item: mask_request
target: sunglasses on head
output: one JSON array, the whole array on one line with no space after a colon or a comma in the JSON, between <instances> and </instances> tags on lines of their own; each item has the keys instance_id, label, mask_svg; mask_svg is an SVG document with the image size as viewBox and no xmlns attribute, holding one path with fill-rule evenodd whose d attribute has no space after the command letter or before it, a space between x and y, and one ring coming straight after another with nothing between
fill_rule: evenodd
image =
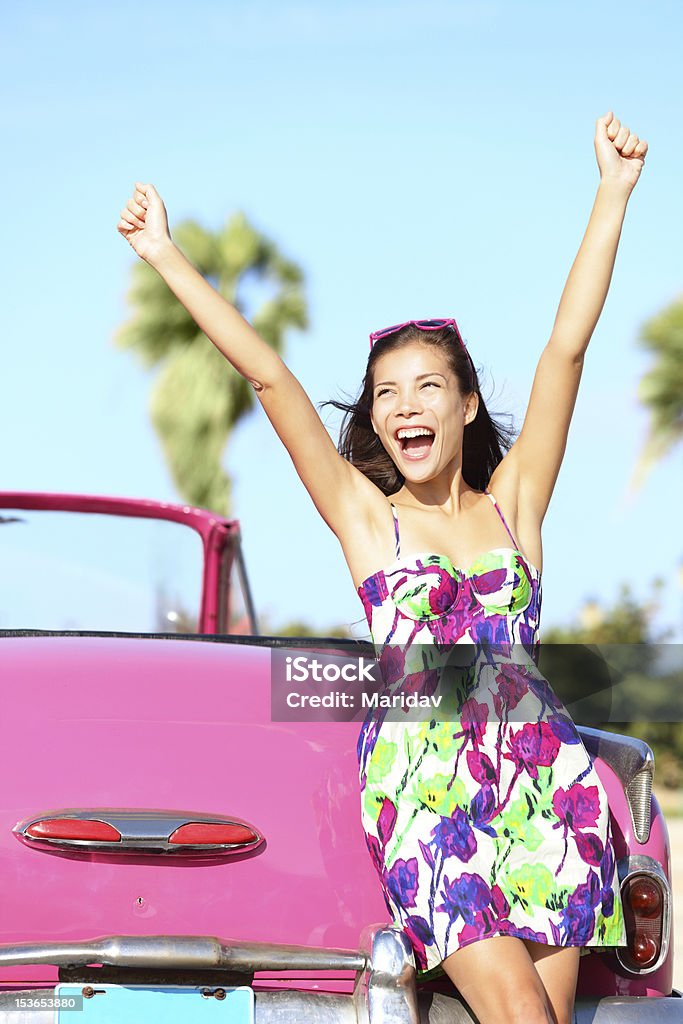
<instances>
[{"instance_id":1,"label":"sunglasses on head","mask_svg":"<svg viewBox=\"0 0 683 1024\"><path fill-rule=\"evenodd\" d=\"M476 381L476 371L470 355L460 333L455 318L435 318L435 319L413 320L398 324L373 332L369 335L371 351L376 342L397 332L408 326L413 326L423 331L435 331L450 327L467 356Z\"/></svg>"},{"instance_id":2,"label":"sunglasses on head","mask_svg":"<svg viewBox=\"0 0 683 1024\"><path fill-rule=\"evenodd\" d=\"M429 331L434 331L449 327L453 330L460 344L465 347L456 322L453 318L438 318L436 319L412 320L381 329L370 334L370 348L371 350L376 342L397 332L408 326L414 326L420 330Z\"/></svg>"}]
</instances>

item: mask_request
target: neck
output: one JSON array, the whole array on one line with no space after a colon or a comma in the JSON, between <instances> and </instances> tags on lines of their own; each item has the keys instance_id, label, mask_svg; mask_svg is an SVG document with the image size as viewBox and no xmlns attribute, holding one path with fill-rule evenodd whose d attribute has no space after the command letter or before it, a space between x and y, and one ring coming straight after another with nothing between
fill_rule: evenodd
<instances>
[{"instance_id":1,"label":"neck","mask_svg":"<svg viewBox=\"0 0 683 1024\"><path fill-rule=\"evenodd\" d=\"M460 461L456 466L450 465L438 476L422 483L405 480L403 486L393 497L405 505L425 507L434 511L442 511L449 515L459 512L463 506L468 504L471 495L478 494L463 480Z\"/></svg>"}]
</instances>

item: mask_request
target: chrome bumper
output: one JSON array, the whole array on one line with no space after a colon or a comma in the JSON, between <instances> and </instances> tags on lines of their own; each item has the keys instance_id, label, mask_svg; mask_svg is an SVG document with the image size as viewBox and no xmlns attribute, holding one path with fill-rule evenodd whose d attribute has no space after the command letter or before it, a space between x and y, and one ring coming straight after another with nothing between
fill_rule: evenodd
<instances>
[{"instance_id":1,"label":"chrome bumper","mask_svg":"<svg viewBox=\"0 0 683 1024\"><path fill-rule=\"evenodd\" d=\"M212 937L172 936L129 936L105 937L82 943L57 943L0 945L0 966L47 964L72 969L98 963L113 968L187 972L188 979L192 972L243 972L247 978L255 971L299 970L352 971L357 975L353 995L287 989L260 991L256 985L256 1024L395 1024L474 1024L474 1019L460 999L439 994L416 994L414 957L408 939L399 929L377 925L363 933L359 951L325 949L255 943L227 943ZM610 998L576 1001L575 1024L683 1024L683 999L676 989L669 998ZM46 995L52 990L44 989L0 991L0 1024L54 1024L54 1010L17 1009L16 998Z\"/></svg>"},{"instance_id":2,"label":"chrome bumper","mask_svg":"<svg viewBox=\"0 0 683 1024\"><path fill-rule=\"evenodd\" d=\"M120 970L122 982L126 971L145 971L149 978L157 970L166 976L176 971L178 984L197 984L199 977L205 985L208 973L215 972L215 984L220 985L222 976L244 974L247 984L256 971L348 971L356 974L353 995L287 990L256 991L256 1024L299 1024L304 1021L314 1024L419 1024L415 979L414 959L410 942L401 930L393 927L376 926L363 932L359 951L257 943L225 942L213 937L193 936L109 936L79 943L26 943L0 946L0 967L46 964L68 969L70 973L93 964ZM17 997L46 994L45 989L31 992L0 992L0 1024L53 1024L53 1010L17 1009Z\"/></svg>"}]
</instances>

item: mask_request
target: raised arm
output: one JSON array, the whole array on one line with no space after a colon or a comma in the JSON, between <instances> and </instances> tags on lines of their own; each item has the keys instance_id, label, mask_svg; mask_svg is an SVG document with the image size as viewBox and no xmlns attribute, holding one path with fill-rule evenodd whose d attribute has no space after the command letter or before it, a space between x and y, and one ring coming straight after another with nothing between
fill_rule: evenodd
<instances>
[{"instance_id":1,"label":"raised arm","mask_svg":"<svg viewBox=\"0 0 683 1024\"><path fill-rule=\"evenodd\" d=\"M648 146L609 113L596 121L595 148L601 179L587 228L564 288L551 335L538 364L525 419L519 436L496 472L516 475L518 500L529 516L541 522L546 512L562 461L587 347L604 305L610 283L628 199L640 175Z\"/></svg>"},{"instance_id":2,"label":"raised arm","mask_svg":"<svg viewBox=\"0 0 683 1024\"><path fill-rule=\"evenodd\" d=\"M237 371L251 383L260 402L291 457L297 472L323 518L337 535L353 509L374 499L380 492L368 479L340 455L304 389L280 357L259 335L237 309L224 299L189 262L171 240L165 206L153 185L136 183L134 193L121 214L118 230L137 253L158 272L201 329Z\"/></svg>"}]
</instances>

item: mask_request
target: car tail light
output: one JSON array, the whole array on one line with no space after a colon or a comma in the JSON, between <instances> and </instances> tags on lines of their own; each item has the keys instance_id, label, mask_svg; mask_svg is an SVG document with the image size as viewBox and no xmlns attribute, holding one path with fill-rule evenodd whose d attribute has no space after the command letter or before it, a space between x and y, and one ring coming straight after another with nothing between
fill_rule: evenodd
<instances>
[{"instance_id":1,"label":"car tail light","mask_svg":"<svg viewBox=\"0 0 683 1024\"><path fill-rule=\"evenodd\" d=\"M665 895L660 880L652 875L636 873L627 878L622 889L622 898L628 937L628 948L621 951L626 961L631 960L633 967L640 970L652 968L661 957L664 935L664 921Z\"/></svg>"},{"instance_id":2,"label":"car tail light","mask_svg":"<svg viewBox=\"0 0 683 1024\"><path fill-rule=\"evenodd\" d=\"M257 843L259 837L256 832L245 825L234 823L215 823L198 822L185 824L175 830L169 837L169 844L198 845L214 845L218 844L231 845L237 844L241 845Z\"/></svg>"},{"instance_id":3,"label":"car tail light","mask_svg":"<svg viewBox=\"0 0 683 1024\"><path fill-rule=\"evenodd\" d=\"M261 852L265 849L265 836L254 826L240 818L207 813L178 810L90 807L86 808L61 808L50 811L43 810L15 825L13 831L17 839L33 849L49 852L65 852L78 856L94 853L118 856L145 854L171 856L178 859L186 857L221 859Z\"/></svg>"},{"instance_id":4,"label":"car tail light","mask_svg":"<svg viewBox=\"0 0 683 1024\"><path fill-rule=\"evenodd\" d=\"M105 822L96 820L68 818L53 818L35 822L26 829L26 834L34 839L45 840L72 840L77 841L105 843L121 842L121 833L111 825Z\"/></svg>"}]
</instances>

